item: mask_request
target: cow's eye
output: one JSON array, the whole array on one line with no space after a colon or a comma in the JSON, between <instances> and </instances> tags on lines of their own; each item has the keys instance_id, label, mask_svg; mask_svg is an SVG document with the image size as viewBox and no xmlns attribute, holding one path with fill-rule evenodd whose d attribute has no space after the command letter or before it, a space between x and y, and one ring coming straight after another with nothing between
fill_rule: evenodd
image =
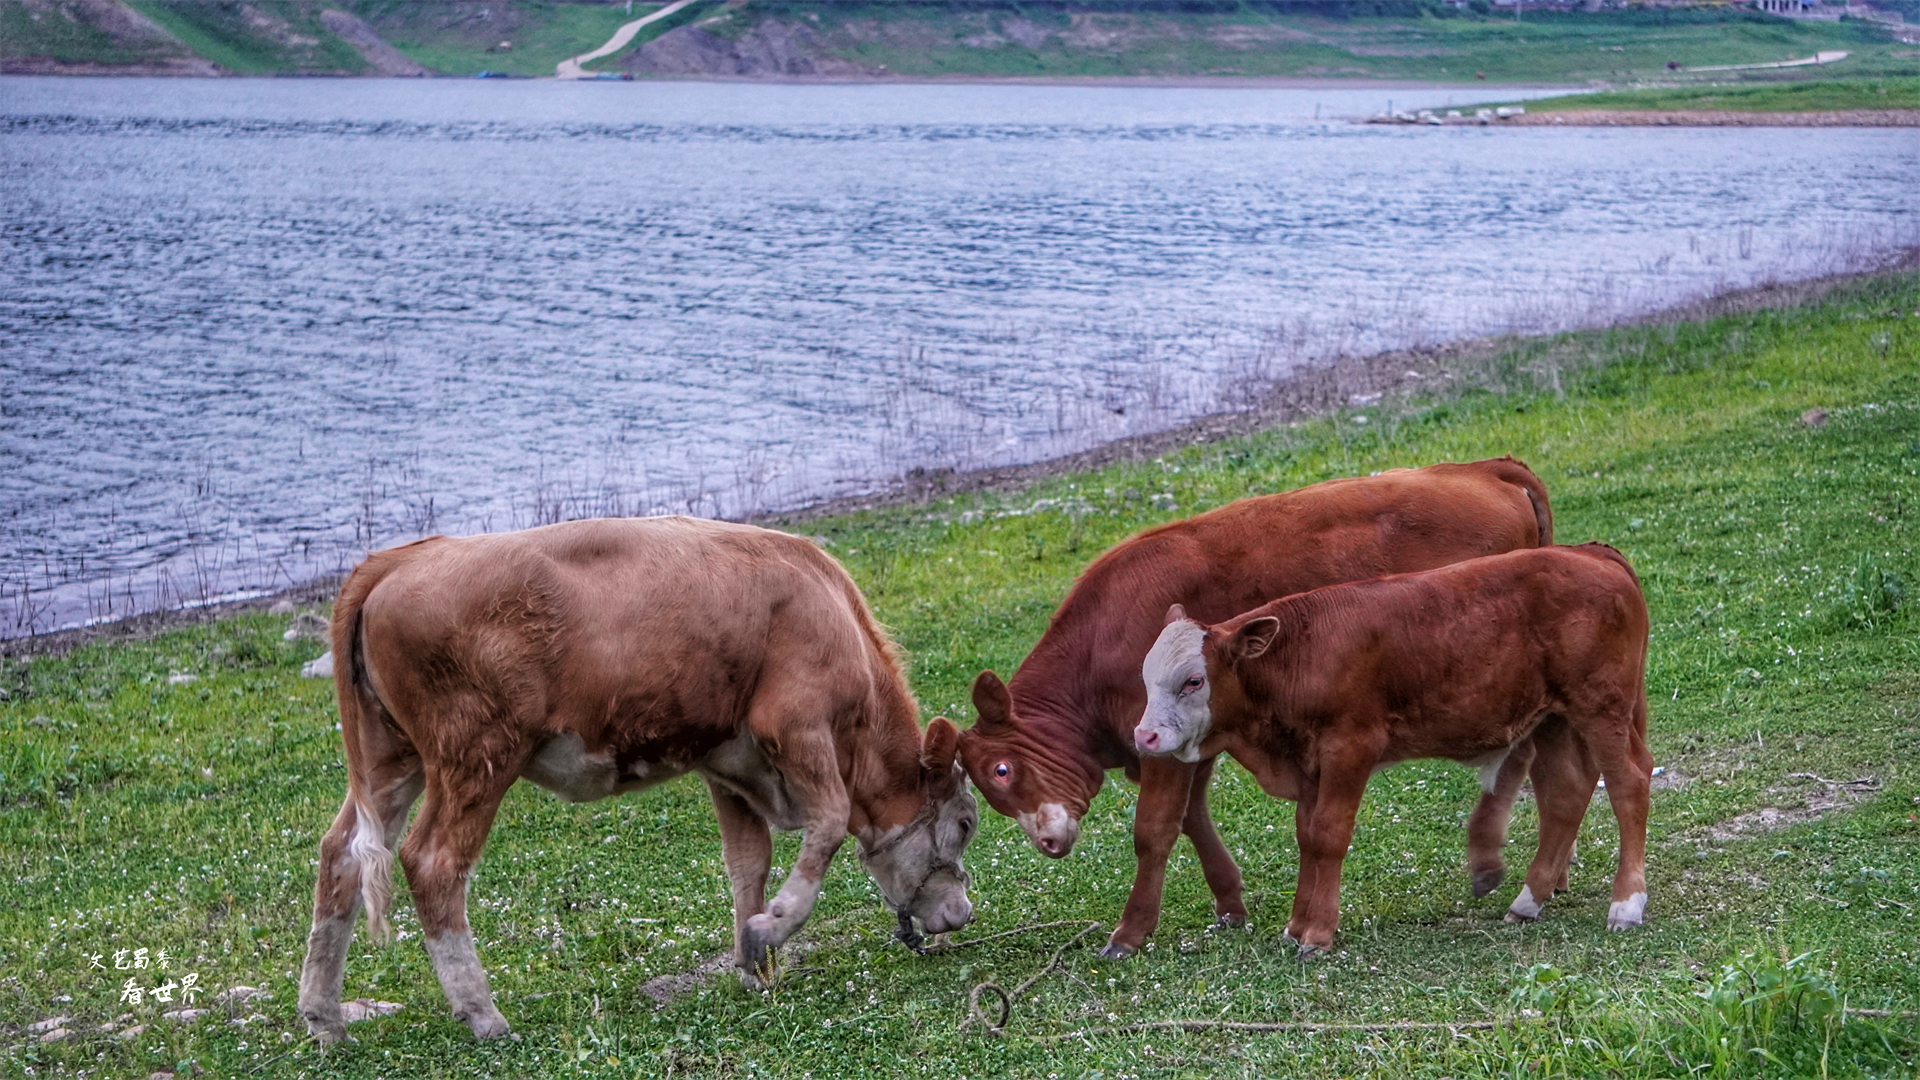
<instances>
[{"instance_id":1,"label":"cow's eye","mask_svg":"<svg viewBox=\"0 0 1920 1080\"><path fill-rule=\"evenodd\" d=\"M995 765L993 772L994 776L998 779L1004 780L1010 775L1010 768L1008 763L1003 761Z\"/></svg>"},{"instance_id":2,"label":"cow's eye","mask_svg":"<svg viewBox=\"0 0 1920 1080\"><path fill-rule=\"evenodd\" d=\"M1196 690L1202 686L1204 682L1204 678L1200 676L1196 675L1191 677L1185 682L1184 687L1185 691L1192 691Z\"/></svg>"}]
</instances>

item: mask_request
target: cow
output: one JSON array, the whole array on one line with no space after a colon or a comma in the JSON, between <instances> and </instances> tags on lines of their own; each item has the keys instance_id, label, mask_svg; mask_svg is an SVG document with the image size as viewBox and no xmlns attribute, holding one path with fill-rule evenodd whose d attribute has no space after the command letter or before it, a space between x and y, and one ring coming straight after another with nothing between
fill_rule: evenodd
<instances>
[{"instance_id":1,"label":"cow","mask_svg":"<svg viewBox=\"0 0 1920 1080\"><path fill-rule=\"evenodd\" d=\"M1647 898L1644 869L1652 760L1648 747L1645 677L1650 617L1637 577L1622 554L1603 544L1512 551L1421 572L1326 587L1280 599L1211 626L1193 620L1176 604L1141 668L1148 703L1134 737L1140 753L1196 762L1224 752L1243 764L1270 795L1295 801L1300 874L1286 934L1307 956L1330 948L1337 928L1340 875L1369 775L1399 760L1440 757L1491 767L1529 735L1555 749L1539 756L1555 767L1534 773L1541 832L1535 857L1507 918L1515 921L1537 919L1544 901L1565 888L1574 842L1598 780L1602 778L1619 825L1620 847L1606 927L1615 931L1642 924Z\"/></svg>"},{"instance_id":2,"label":"cow","mask_svg":"<svg viewBox=\"0 0 1920 1080\"><path fill-rule=\"evenodd\" d=\"M992 808L1017 820L1038 850L1056 859L1070 853L1082 818L1109 769L1120 768L1141 786L1134 819L1135 878L1124 911L1101 955L1118 959L1138 951L1159 920L1166 861L1182 831L1194 845L1221 924L1245 924L1241 873L1214 829L1206 799L1214 763L1138 758L1131 738L1146 701L1139 670L1170 604L1181 603L1198 618L1221 620L1278 596L1385 573L1425 569L1473 557L1552 543L1552 517L1545 487L1525 465L1509 457L1464 464L1449 463L1322 483L1294 491L1242 499L1206 513L1146 530L1106 551L1078 580L1009 684L984 671L972 687L978 721L960 735L960 757ZM1475 896L1490 893L1504 877L1503 849L1509 812L1533 757L1530 743L1481 778L1488 791L1469 821L1469 864Z\"/></svg>"},{"instance_id":3,"label":"cow","mask_svg":"<svg viewBox=\"0 0 1920 1080\"><path fill-rule=\"evenodd\" d=\"M805 539L743 525L676 517L574 521L514 533L425 540L373 554L344 583L331 619L335 682L348 770L347 799L321 844L313 923L300 988L300 1011L323 1044L343 1035L340 995L355 913L364 901L371 935L384 938L392 854L417 795L425 804L399 850L433 966L455 1015L480 1039L506 1035L466 919L466 884L506 789L522 778L578 803L643 788L692 772L705 779L720 825L724 859L733 894L736 964L749 987L772 980L776 949L809 918L830 860L848 835L906 934L957 930L972 917L961 853L977 827L977 808L956 758L957 730L946 718L934 718L923 736L897 654L841 565ZM770 828L805 831L794 867L769 904Z\"/></svg>"}]
</instances>

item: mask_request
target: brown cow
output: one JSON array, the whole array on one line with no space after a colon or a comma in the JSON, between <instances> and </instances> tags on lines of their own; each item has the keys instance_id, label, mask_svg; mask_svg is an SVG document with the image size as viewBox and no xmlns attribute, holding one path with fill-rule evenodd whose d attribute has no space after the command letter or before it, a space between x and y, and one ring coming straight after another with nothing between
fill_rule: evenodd
<instances>
[{"instance_id":1,"label":"brown cow","mask_svg":"<svg viewBox=\"0 0 1920 1080\"><path fill-rule=\"evenodd\" d=\"M922 734L895 652L842 567L806 540L757 528L683 518L578 521L509 534L429 539L369 556L343 586L331 621L336 683L348 766L348 798L322 844L314 920L300 991L300 1011L324 1042L343 1034L340 994L354 916L364 897L371 933L384 936L392 850L421 791L426 802L400 851L437 976L457 1016L482 1038L504 1034L465 914L466 884L507 787L523 777L571 801L595 800L697 771L706 782L717 814L734 901L737 963L749 986L770 978L775 949L808 919L831 857L849 834L907 936L916 917L930 933L957 929L972 916L960 856L977 823L977 809L955 758L957 731L940 717ZM772 856L769 827L805 831L795 866L769 905L764 894Z\"/></svg>"},{"instance_id":2,"label":"brown cow","mask_svg":"<svg viewBox=\"0 0 1920 1080\"><path fill-rule=\"evenodd\" d=\"M1158 923L1166 862L1177 836L1184 831L1196 849L1221 922L1239 926L1246 918L1240 871L1215 831L1206 805L1212 758L1194 764L1137 757L1131 736L1147 699L1138 672L1171 604L1181 603L1200 618L1222 620L1275 597L1385 573L1426 569L1458 560L1550 543L1553 523L1544 486L1523 463L1505 458L1465 464L1445 464L1319 484L1287 493L1243 499L1195 517L1146 530L1105 553L1083 573L1008 686L986 671L973 686L978 722L960 735L960 755L977 786L997 812L1016 818L1041 853L1066 856L1078 834L1078 823L1111 768L1122 768L1141 785L1134 825L1137 872L1129 899L1103 955L1120 958L1138 950ZM1486 895L1502 881L1506 821L1533 754L1530 743L1481 777L1488 790L1469 823L1469 862L1475 895Z\"/></svg>"},{"instance_id":3,"label":"brown cow","mask_svg":"<svg viewBox=\"0 0 1920 1080\"><path fill-rule=\"evenodd\" d=\"M1598 779L1604 777L1622 838L1607 926L1614 931L1641 924L1647 899L1644 869L1652 758L1647 747L1645 677L1649 619L1637 578L1622 555L1602 543L1509 552L1422 572L1327 587L1274 601L1216 625L1203 626L1175 605L1142 668L1148 703L1134 737L1140 752L1196 761L1226 752L1249 769L1269 795L1294 800L1301 869L1287 934L1306 953L1328 949L1337 930L1340 875L1367 780L1374 771L1401 760L1441 757L1478 764L1496 760L1537 730L1561 752L1540 755L1558 767L1534 775L1541 822L1537 853L1508 918L1529 920L1565 881L1575 839Z\"/></svg>"}]
</instances>

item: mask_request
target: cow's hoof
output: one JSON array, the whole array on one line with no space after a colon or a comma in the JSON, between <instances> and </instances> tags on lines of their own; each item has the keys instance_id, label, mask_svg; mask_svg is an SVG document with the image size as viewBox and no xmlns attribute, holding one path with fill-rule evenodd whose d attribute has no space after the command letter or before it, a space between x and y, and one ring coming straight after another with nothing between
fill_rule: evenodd
<instances>
[{"instance_id":1,"label":"cow's hoof","mask_svg":"<svg viewBox=\"0 0 1920 1080\"><path fill-rule=\"evenodd\" d=\"M1118 942L1110 941L1098 954L1099 958L1107 960L1124 960L1134 955L1139 951L1138 947L1128 945Z\"/></svg>"},{"instance_id":2,"label":"cow's hoof","mask_svg":"<svg viewBox=\"0 0 1920 1080\"><path fill-rule=\"evenodd\" d=\"M310 1015L305 1016L309 1034L314 1037L323 1050L341 1042L346 1036L344 1021L337 1010L331 1018L326 1018Z\"/></svg>"},{"instance_id":3,"label":"cow's hoof","mask_svg":"<svg viewBox=\"0 0 1920 1080\"><path fill-rule=\"evenodd\" d=\"M1297 957L1302 961L1312 961L1328 955L1331 950L1331 943L1317 944L1302 941L1298 946Z\"/></svg>"},{"instance_id":4,"label":"cow's hoof","mask_svg":"<svg viewBox=\"0 0 1920 1080\"><path fill-rule=\"evenodd\" d=\"M749 919L741 934L741 954L738 961L743 983L750 988L764 988L772 985L777 975L777 944L774 938L772 917L762 913Z\"/></svg>"},{"instance_id":5,"label":"cow's hoof","mask_svg":"<svg viewBox=\"0 0 1920 1080\"><path fill-rule=\"evenodd\" d=\"M1607 923L1608 930L1613 931L1625 930L1642 925L1644 918L1644 910L1647 898L1645 893L1635 893L1626 900L1615 902L1610 905Z\"/></svg>"},{"instance_id":6,"label":"cow's hoof","mask_svg":"<svg viewBox=\"0 0 1920 1080\"><path fill-rule=\"evenodd\" d=\"M473 1015L460 1017L465 1021L476 1038L482 1040L494 1039L508 1035L510 1031L508 1023L498 1011L491 1008L483 1012L478 1012Z\"/></svg>"},{"instance_id":7,"label":"cow's hoof","mask_svg":"<svg viewBox=\"0 0 1920 1080\"><path fill-rule=\"evenodd\" d=\"M1537 920L1541 914L1542 906L1534 897L1529 886L1524 886L1504 916L1506 922L1531 922Z\"/></svg>"},{"instance_id":8,"label":"cow's hoof","mask_svg":"<svg viewBox=\"0 0 1920 1080\"><path fill-rule=\"evenodd\" d=\"M1211 929L1250 929L1249 919L1245 912L1220 913L1213 924Z\"/></svg>"},{"instance_id":9,"label":"cow's hoof","mask_svg":"<svg viewBox=\"0 0 1920 1080\"><path fill-rule=\"evenodd\" d=\"M1501 867L1473 872L1472 877L1472 895L1476 898L1482 898L1494 892L1503 882L1506 868Z\"/></svg>"}]
</instances>

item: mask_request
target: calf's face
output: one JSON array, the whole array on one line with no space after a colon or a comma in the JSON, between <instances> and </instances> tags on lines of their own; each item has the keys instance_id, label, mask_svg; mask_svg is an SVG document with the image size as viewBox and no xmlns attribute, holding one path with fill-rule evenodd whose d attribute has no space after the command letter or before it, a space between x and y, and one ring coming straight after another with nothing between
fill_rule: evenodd
<instances>
[{"instance_id":1,"label":"calf's face","mask_svg":"<svg viewBox=\"0 0 1920 1080\"><path fill-rule=\"evenodd\" d=\"M923 739L919 810L910 821L883 833L871 848L861 847L858 856L902 922L903 937L915 919L931 934L961 929L971 918L972 906L966 892L971 880L962 863L962 853L978 828L978 809L964 770L955 759L957 731L946 718L935 718Z\"/></svg>"},{"instance_id":2,"label":"calf's face","mask_svg":"<svg viewBox=\"0 0 1920 1080\"><path fill-rule=\"evenodd\" d=\"M972 694L979 719L960 739L960 756L971 778L996 812L1015 819L1038 851L1054 859L1068 855L1077 839L1080 821L1105 778L1101 766L1088 762L1079 748L1046 737L1018 719L1008 687L990 670L977 677Z\"/></svg>"},{"instance_id":3,"label":"calf's face","mask_svg":"<svg viewBox=\"0 0 1920 1080\"><path fill-rule=\"evenodd\" d=\"M1188 618L1179 604L1168 611L1167 623L1143 662L1142 674L1148 696L1145 710L1134 732L1135 749L1144 756L1170 756L1185 762L1197 762L1201 757L1200 747L1212 730L1211 706L1215 681L1223 675L1222 667L1265 653L1278 629L1278 622L1270 617L1254 618L1222 639L1214 630Z\"/></svg>"}]
</instances>

